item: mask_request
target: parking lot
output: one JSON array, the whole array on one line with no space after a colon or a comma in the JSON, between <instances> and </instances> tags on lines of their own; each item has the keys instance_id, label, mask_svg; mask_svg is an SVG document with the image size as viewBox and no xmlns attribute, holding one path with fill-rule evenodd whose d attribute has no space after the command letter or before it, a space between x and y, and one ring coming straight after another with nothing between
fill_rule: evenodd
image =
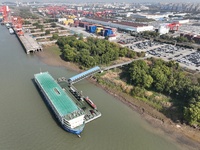
<instances>
[{"instance_id":1,"label":"parking lot","mask_svg":"<svg viewBox=\"0 0 200 150\"><path fill-rule=\"evenodd\" d=\"M149 50L146 53L146 55L151 55L155 57L162 58L162 59L167 61L172 60L177 61L181 66L186 67L193 70L200 70L200 52L196 50L192 49L185 48L183 47L166 44L165 45Z\"/></svg>"},{"instance_id":2,"label":"parking lot","mask_svg":"<svg viewBox=\"0 0 200 150\"><path fill-rule=\"evenodd\" d=\"M181 66L186 67L193 70L200 70L200 52L197 51L193 49L183 48L185 47L176 46L168 44L161 43L149 40L147 40L141 37L135 37L128 35L130 34L122 33L117 33L117 41L115 41L121 45L121 46L126 47L127 47L132 50L138 52L146 52L147 57L149 55L153 57L160 58L166 61L173 60L177 61ZM73 27L75 28L70 28L71 30L73 29L77 31L75 32L82 33L86 36L91 36L90 34L84 31L85 30L81 28L77 28Z\"/></svg>"},{"instance_id":3,"label":"parking lot","mask_svg":"<svg viewBox=\"0 0 200 150\"><path fill-rule=\"evenodd\" d=\"M149 56L149 55L153 57L160 58L166 61L168 61L173 60L178 62L181 66L186 67L193 70L200 70L200 52L199 52L196 50L182 47L169 44L166 44L149 40L146 40L142 38L138 37L134 37L122 36L121 38L119 37L117 42L124 47L127 47L132 50L138 52L146 52L146 55Z\"/></svg>"},{"instance_id":4,"label":"parking lot","mask_svg":"<svg viewBox=\"0 0 200 150\"><path fill-rule=\"evenodd\" d=\"M178 62L183 63L189 66L190 65L198 67L200 66L200 52L199 51L195 51L197 52L194 52L183 57L179 59L177 59Z\"/></svg>"},{"instance_id":5,"label":"parking lot","mask_svg":"<svg viewBox=\"0 0 200 150\"><path fill-rule=\"evenodd\" d=\"M118 38L118 43L122 44L126 44L123 46L127 46L127 44L130 45L136 42L140 42L145 39L138 37L130 37L122 35L122 36Z\"/></svg>"},{"instance_id":6,"label":"parking lot","mask_svg":"<svg viewBox=\"0 0 200 150\"><path fill-rule=\"evenodd\" d=\"M140 42L142 41L138 42L136 42L132 44L127 45L127 47L138 52L143 51L147 52L145 51L156 48L157 47L159 47L164 44L161 43L148 40L143 40L145 41Z\"/></svg>"}]
</instances>

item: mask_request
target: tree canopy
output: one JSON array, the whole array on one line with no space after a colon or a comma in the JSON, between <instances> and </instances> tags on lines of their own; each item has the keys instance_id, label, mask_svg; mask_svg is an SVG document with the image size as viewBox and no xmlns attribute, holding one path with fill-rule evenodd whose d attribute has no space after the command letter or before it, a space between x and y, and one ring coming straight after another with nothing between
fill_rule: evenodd
<instances>
[{"instance_id":1,"label":"tree canopy","mask_svg":"<svg viewBox=\"0 0 200 150\"><path fill-rule=\"evenodd\" d=\"M58 38L57 45L59 46L62 51L63 58L67 61L71 61L77 63L82 66L89 68L95 66L95 65L108 64L112 61L116 60L120 57L127 57L132 58L136 56L136 52L132 51L127 48L123 47L121 47L115 43L110 42L107 40L103 39L99 39L91 37L88 37L88 38L84 40L81 35L80 37L76 36L67 36L69 37L64 37Z\"/></svg>"},{"instance_id":2,"label":"tree canopy","mask_svg":"<svg viewBox=\"0 0 200 150\"><path fill-rule=\"evenodd\" d=\"M162 61L164 60L151 58L147 60L146 61L142 60L135 61L130 64L128 70L128 79L129 83L137 87L139 87L153 90L157 92L160 92L166 95L169 95L175 99L176 100L172 101L177 107L181 110L182 116L190 125L200 125L200 90L199 83L194 84L189 77L185 72L181 71L179 66L177 62L172 61L166 62ZM135 92L135 88L133 92L134 94Z\"/></svg>"}]
</instances>

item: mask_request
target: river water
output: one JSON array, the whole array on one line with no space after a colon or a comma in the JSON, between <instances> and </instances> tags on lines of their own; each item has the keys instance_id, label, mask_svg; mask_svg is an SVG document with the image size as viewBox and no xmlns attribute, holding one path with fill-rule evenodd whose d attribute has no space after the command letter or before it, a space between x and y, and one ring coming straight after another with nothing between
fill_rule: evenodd
<instances>
[{"instance_id":1,"label":"river water","mask_svg":"<svg viewBox=\"0 0 200 150\"><path fill-rule=\"evenodd\" d=\"M82 90L84 95L87 95L95 102L102 114L100 118L87 124L80 138L63 130L63 129L59 127L49 111L33 82L33 75L41 70L44 71L48 71L55 78L65 76L67 79L76 73L60 67L55 67L49 66L43 63L34 55L27 55L15 35L10 35L5 26L0 26L0 106L0 150L123 150L174 150L181 149L178 143L175 142L162 132L159 132L147 123L135 112L130 109L130 108L114 98L101 89L90 83L85 80L74 85L77 89Z\"/></svg>"}]
</instances>

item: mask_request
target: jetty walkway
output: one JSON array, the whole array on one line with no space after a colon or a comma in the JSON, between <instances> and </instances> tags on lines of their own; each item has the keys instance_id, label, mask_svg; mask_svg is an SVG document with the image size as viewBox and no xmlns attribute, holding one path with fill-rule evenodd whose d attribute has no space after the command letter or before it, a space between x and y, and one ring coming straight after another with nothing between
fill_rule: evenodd
<instances>
[{"instance_id":1,"label":"jetty walkway","mask_svg":"<svg viewBox=\"0 0 200 150\"><path fill-rule=\"evenodd\" d=\"M122 67L131 63L134 61L147 59L149 57L143 57L141 58L135 59L125 62L110 66L102 68L101 68L98 66L92 68L83 72L72 77L67 80L69 85L71 85L80 81L97 73L98 73L112 69L119 67Z\"/></svg>"}]
</instances>

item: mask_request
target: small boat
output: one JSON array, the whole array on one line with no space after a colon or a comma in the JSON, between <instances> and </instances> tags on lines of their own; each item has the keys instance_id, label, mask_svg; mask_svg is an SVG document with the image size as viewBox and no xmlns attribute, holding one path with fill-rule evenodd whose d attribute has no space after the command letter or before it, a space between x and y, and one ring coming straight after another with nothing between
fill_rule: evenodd
<instances>
[{"instance_id":1,"label":"small boat","mask_svg":"<svg viewBox=\"0 0 200 150\"><path fill-rule=\"evenodd\" d=\"M89 97L85 97L84 99L92 108L97 109L97 106L92 102L93 101L89 99Z\"/></svg>"},{"instance_id":2,"label":"small boat","mask_svg":"<svg viewBox=\"0 0 200 150\"><path fill-rule=\"evenodd\" d=\"M8 23L5 24L5 25L8 29L11 28L11 25Z\"/></svg>"},{"instance_id":3,"label":"small boat","mask_svg":"<svg viewBox=\"0 0 200 150\"><path fill-rule=\"evenodd\" d=\"M11 28L9 28L9 32L10 34L14 34L14 30Z\"/></svg>"}]
</instances>

